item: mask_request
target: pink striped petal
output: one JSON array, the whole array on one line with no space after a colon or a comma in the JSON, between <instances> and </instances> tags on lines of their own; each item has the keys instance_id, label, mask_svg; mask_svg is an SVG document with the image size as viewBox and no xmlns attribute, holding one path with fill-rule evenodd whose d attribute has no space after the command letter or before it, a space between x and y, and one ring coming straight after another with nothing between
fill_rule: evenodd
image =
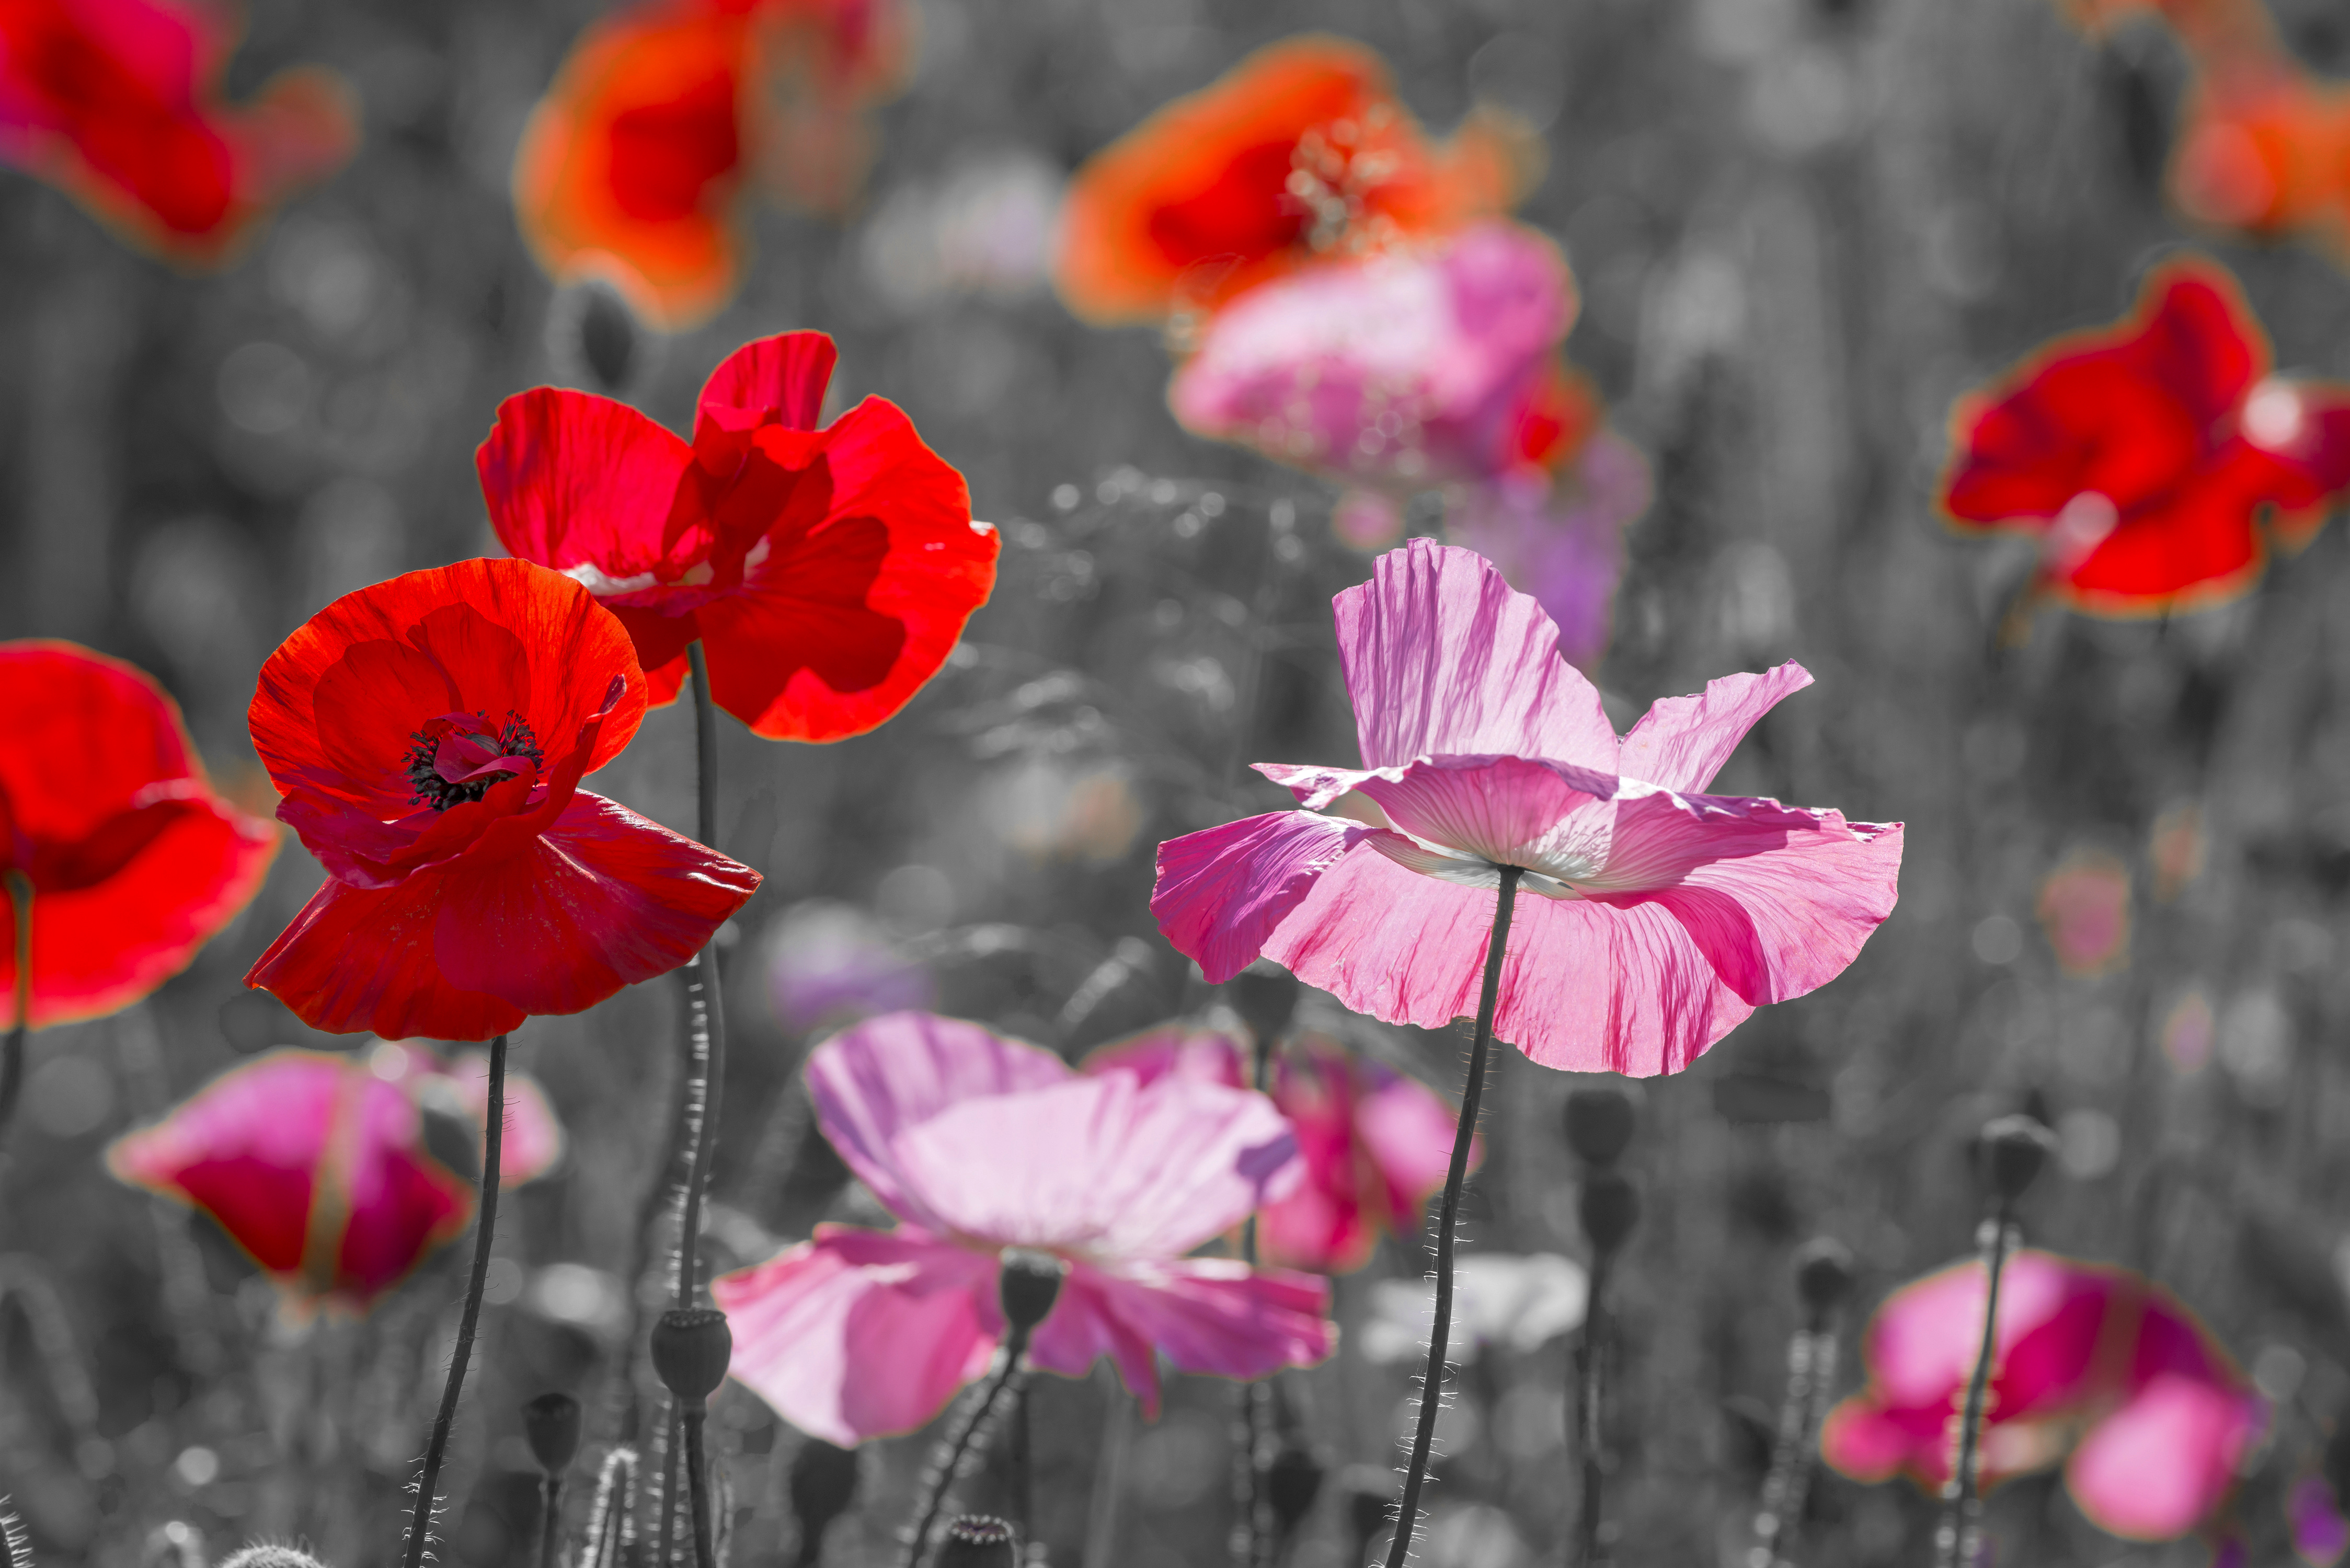
<instances>
[{"instance_id":1,"label":"pink striped petal","mask_svg":"<svg viewBox=\"0 0 2350 1568\"><path fill-rule=\"evenodd\" d=\"M1624 775L1684 794L1703 793L1752 725L1783 699L1813 683L1813 677L1801 665L1789 661L1762 673L1739 673L1710 680L1703 693L1659 700L1623 739L1618 769Z\"/></svg>"},{"instance_id":2,"label":"pink striped petal","mask_svg":"<svg viewBox=\"0 0 2350 1568\"><path fill-rule=\"evenodd\" d=\"M912 1012L887 1014L855 1025L817 1048L808 1060L806 1079L823 1132L852 1170L899 1218L941 1232L952 1228L930 1208L925 1194L900 1171L893 1145L900 1134L963 1101L1056 1085L1075 1075L1058 1057L1036 1047L1003 1038L974 1023Z\"/></svg>"},{"instance_id":3,"label":"pink striped petal","mask_svg":"<svg viewBox=\"0 0 2350 1568\"><path fill-rule=\"evenodd\" d=\"M892 1174L950 1231L995 1243L1120 1258L1175 1258L1235 1225L1253 1210L1289 1192L1302 1175L1295 1138L1286 1120L1265 1096L1178 1077L1162 1078L1145 1088L1132 1075L1113 1072L1021 1093L968 1100L898 1131L889 1142Z\"/></svg>"},{"instance_id":4,"label":"pink striped petal","mask_svg":"<svg viewBox=\"0 0 2350 1568\"><path fill-rule=\"evenodd\" d=\"M1072 1266L1054 1311L1035 1335L1030 1355L1038 1367L1073 1376L1083 1376L1098 1355L1109 1355L1148 1417L1156 1417L1160 1399L1153 1351L1180 1371L1246 1379L1266 1376L1285 1366L1311 1366L1326 1357L1335 1346L1336 1328L1326 1318L1329 1285L1321 1278L1276 1270L1256 1270L1231 1259L1201 1258L1106 1269L1082 1263Z\"/></svg>"},{"instance_id":5,"label":"pink striped petal","mask_svg":"<svg viewBox=\"0 0 2350 1568\"><path fill-rule=\"evenodd\" d=\"M1616 810L1607 804L1616 793L1616 777L1577 767L1513 757L1448 756L1364 776L1357 788L1381 809L1394 827L1422 840L1479 857L1492 865L1516 865L1561 881L1581 881L1598 870L1607 857Z\"/></svg>"},{"instance_id":6,"label":"pink striped petal","mask_svg":"<svg viewBox=\"0 0 2350 1568\"><path fill-rule=\"evenodd\" d=\"M2194 1530L2214 1513L2233 1485L2239 1462L2267 1424L2265 1405L2257 1396L2178 1374L2162 1374L2145 1386L2126 1405L2091 1428L2065 1469L2066 1487L2085 1517L2110 1534L2148 1542L2175 1539Z\"/></svg>"},{"instance_id":7,"label":"pink striped petal","mask_svg":"<svg viewBox=\"0 0 2350 1568\"><path fill-rule=\"evenodd\" d=\"M1611 774L1617 771L1617 740L1591 683L1561 657L1557 628L1537 601L1511 588L1496 567L1474 552L1416 538L1378 558L1371 582L1340 593L1334 601L1338 645L1356 712L1362 758L1367 768L1398 766L1429 755L1513 755L1564 763Z\"/></svg>"},{"instance_id":8,"label":"pink striped petal","mask_svg":"<svg viewBox=\"0 0 2350 1568\"><path fill-rule=\"evenodd\" d=\"M1161 843L1150 909L1171 944L1199 963L1210 983L1222 983L1259 957L1268 938L1311 892L1318 877L1360 840L1367 830L1356 824L1307 812L1284 812L1247 818Z\"/></svg>"},{"instance_id":9,"label":"pink striped petal","mask_svg":"<svg viewBox=\"0 0 2350 1568\"><path fill-rule=\"evenodd\" d=\"M938 1414L959 1389L985 1371L1003 1327L995 1303L997 1256L958 1247L908 1226L888 1234L824 1225L814 1238L764 1263L712 1281L712 1299L727 1314L734 1340L731 1374L802 1431L840 1446L920 1428Z\"/></svg>"},{"instance_id":10,"label":"pink striped petal","mask_svg":"<svg viewBox=\"0 0 2350 1568\"><path fill-rule=\"evenodd\" d=\"M1146 1085L1170 1075L1235 1088L1246 1087L1247 1075L1242 1046L1226 1034L1178 1023L1163 1025L1095 1049L1080 1063L1080 1071L1090 1075L1117 1070L1129 1072Z\"/></svg>"}]
</instances>

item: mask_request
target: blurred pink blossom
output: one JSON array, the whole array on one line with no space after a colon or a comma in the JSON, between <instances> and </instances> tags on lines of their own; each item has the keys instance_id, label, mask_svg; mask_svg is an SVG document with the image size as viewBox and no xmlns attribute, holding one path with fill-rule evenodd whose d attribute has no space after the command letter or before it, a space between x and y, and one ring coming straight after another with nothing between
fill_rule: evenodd
<instances>
[{"instance_id":1,"label":"blurred pink blossom","mask_svg":"<svg viewBox=\"0 0 2350 1568\"><path fill-rule=\"evenodd\" d=\"M2288 1493L2285 1510L2295 1554L2312 1568L2334 1568L2350 1550L2350 1521L2345 1519L2331 1485L2322 1475L2309 1474L2294 1481Z\"/></svg>"},{"instance_id":2,"label":"blurred pink blossom","mask_svg":"<svg viewBox=\"0 0 2350 1568\"><path fill-rule=\"evenodd\" d=\"M442 1110L485 1130L488 1096L488 1060L486 1052L469 1049L445 1064L430 1051L411 1044L388 1044L380 1048L372 1065L377 1073L404 1085L423 1107ZM567 1144L564 1130L541 1086L528 1075L509 1071L504 1086L504 1122L500 1165L502 1183L523 1183L546 1175L560 1162Z\"/></svg>"},{"instance_id":3,"label":"blurred pink blossom","mask_svg":"<svg viewBox=\"0 0 2350 1568\"><path fill-rule=\"evenodd\" d=\"M769 993L778 1021L793 1033L806 1033L881 1012L925 1005L932 999L928 972L900 954L879 921L852 906L827 900L807 900L788 909L775 925L767 968Z\"/></svg>"},{"instance_id":4,"label":"blurred pink blossom","mask_svg":"<svg viewBox=\"0 0 2350 1568\"><path fill-rule=\"evenodd\" d=\"M902 1223L889 1232L830 1225L772 1260L712 1282L735 1335L732 1373L800 1429L841 1446L922 1426L988 1365L1004 1331L997 1293L1002 1251L1014 1247L1054 1252L1067 1264L1059 1295L1028 1346L1034 1366L1076 1377L1106 1354L1149 1415L1158 1410L1158 1357L1182 1370L1251 1378L1323 1359L1334 1344L1324 1280L1186 1253L1293 1189L1303 1173L1295 1134L1265 1097L1173 1074L1147 1085L1131 1070L1081 1076L1050 1053L995 1035L975 1024L906 1012L849 1028L812 1054L806 1075L821 1128L851 1169Z\"/></svg>"},{"instance_id":5,"label":"blurred pink blossom","mask_svg":"<svg viewBox=\"0 0 2350 1568\"><path fill-rule=\"evenodd\" d=\"M1495 1033L1547 1066L1644 1076L1681 1070L1760 1005L1808 992L1839 974L1895 904L1901 826L1847 823L1841 813L1702 793L1747 731L1780 700L1811 682L1799 665L1714 680L1701 695L1662 700L1619 739L1590 683L1560 656L1558 628L1539 605L1474 553L1417 539L1378 560L1372 581L1336 597L1337 639L1357 722L1362 770L1258 763L1308 809L1251 817L1162 844L1152 908L1170 940L1219 983L1262 955L1383 1021L1437 1027L1474 1011L1502 867L1525 871L1500 988Z\"/></svg>"},{"instance_id":6,"label":"blurred pink blossom","mask_svg":"<svg viewBox=\"0 0 2350 1568\"><path fill-rule=\"evenodd\" d=\"M1444 1183L1458 1110L1419 1082L1349 1053L1326 1037L1307 1034L1279 1053L1274 1064L1271 1097L1293 1126L1306 1173L1291 1193L1259 1212L1259 1243L1265 1262L1326 1273L1349 1272L1367 1263L1381 1233L1416 1234L1426 1200ZM1225 1033L1172 1024L1100 1048L1081 1064L1087 1074L1130 1070L1146 1085L1171 1075L1242 1089L1251 1071L1244 1048ZM1472 1147L1471 1168L1482 1158L1482 1142Z\"/></svg>"},{"instance_id":7,"label":"blurred pink blossom","mask_svg":"<svg viewBox=\"0 0 2350 1568\"><path fill-rule=\"evenodd\" d=\"M2110 1533L2144 1542L2177 1538L2210 1521L2231 1490L2239 1462L2266 1426L2267 1407L2223 1350L2185 1307L2134 1272L2027 1250L2012 1256L2002 1278L1981 1455L1986 1484L2064 1461L2067 1488L2086 1518ZM1872 1320L1862 1345L1869 1383L1830 1412L1820 1436L1823 1458L1836 1469L1867 1482L1902 1474L1937 1490L1949 1474L1952 1421L1980 1348L1984 1304L1984 1266L1970 1260L1908 1284L1887 1299Z\"/></svg>"},{"instance_id":8,"label":"blurred pink blossom","mask_svg":"<svg viewBox=\"0 0 2350 1568\"><path fill-rule=\"evenodd\" d=\"M1624 529L1646 511L1652 495L1647 460L1627 442L1605 429L1591 435L1572 461L1554 472L1515 472L1461 488L1449 499L1444 527L1448 541L1474 550L1494 563L1510 585L1535 599L1559 628L1561 655L1587 671L1606 651L1610 633L1612 600L1622 566Z\"/></svg>"},{"instance_id":9,"label":"blurred pink blossom","mask_svg":"<svg viewBox=\"0 0 2350 1568\"><path fill-rule=\"evenodd\" d=\"M2126 864L2102 850L2085 849L2072 853L2043 881L2036 909L2062 970L2071 975L2090 979L2127 966L2128 955L2131 878Z\"/></svg>"}]
</instances>

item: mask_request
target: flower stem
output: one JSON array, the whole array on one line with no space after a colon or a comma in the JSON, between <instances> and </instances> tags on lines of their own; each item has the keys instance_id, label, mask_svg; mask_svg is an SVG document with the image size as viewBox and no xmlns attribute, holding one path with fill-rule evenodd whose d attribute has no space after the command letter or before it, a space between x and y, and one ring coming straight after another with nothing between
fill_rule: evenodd
<instances>
[{"instance_id":1,"label":"flower stem","mask_svg":"<svg viewBox=\"0 0 2350 1568\"><path fill-rule=\"evenodd\" d=\"M696 1401L683 1412L685 1461L688 1476L697 1568L715 1568L711 1512L704 1459L704 1431L707 1411L706 1402Z\"/></svg>"},{"instance_id":2,"label":"flower stem","mask_svg":"<svg viewBox=\"0 0 2350 1568\"><path fill-rule=\"evenodd\" d=\"M700 1218L721 1102L724 1066L724 1022L714 942L698 954L686 983L694 1020L694 1055L700 1067L699 1113L682 1199L676 1299L679 1309L691 1309L697 1294ZM713 848L716 833L716 727L703 649L698 639L688 647L696 721L698 823L702 844Z\"/></svg>"},{"instance_id":3,"label":"flower stem","mask_svg":"<svg viewBox=\"0 0 2350 1568\"><path fill-rule=\"evenodd\" d=\"M1817 1428L1835 1380L1838 1355L1838 1337L1833 1324L1824 1317L1797 1330L1790 1340L1787 1362L1787 1382L1773 1457L1755 1521L1755 1563L1762 1568L1787 1568L1800 1531L1810 1486Z\"/></svg>"},{"instance_id":4,"label":"flower stem","mask_svg":"<svg viewBox=\"0 0 2350 1568\"><path fill-rule=\"evenodd\" d=\"M1605 1388L1603 1361L1607 1352L1605 1297L1611 1255L1597 1251L1590 1272L1586 1311L1578 1359L1578 1445L1581 1450L1581 1495L1577 1562L1584 1568L1596 1568L1605 1561L1601 1540L1604 1498L1604 1469L1602 1461Z\"/></svg>"},{"instance_id":5,"label":"flower stem","mask_svg":"<svg viewBox=\"0 0 2350 1568\"><path fill-rule=\"evenodd\" d=\"M1983 1330L1978 1357L1971 1374L1960 1419L1955 1467L1944 1494L1948 1507L1936 1534L1938 1568L1972 1568L1980 1543L1981 1505L1978 1480L1981 1430L1995 1349L1999 1294L2009 1242L2012 1205L2003 1200L1988 1227L1991 1233L1984 1241L1987 1282Z\"/></svg>"},{"instance_id":6,"label":"flower stem","mask_svg":"<svg viewBox=\"0 0 2350 1568\"><path fill-rule=\"evenodd\" d=\"M968 1416L951 1434L944 1459L928 1480L923 1507L907 1543L901 1568L921 1568L931 1537L937 1527L951 1491L977 1436L986 1428L1000 1400L1016 1382L1030 1336L1028 1330L1014 1326L1005 1340L1003 1357Z\"/></svg>"},{"instance_id":7,"label":"flower stem","mask_svg":"<svg viewBox=\"0 0 2350 1568\"><path fill-rule=\"evenodd\" d=\"M34 888L25 872L12 869L4 875L12 910L15 939L14 1018L4 1044L0 1044L0 1138L4 1138L21 1089L25 1053L32 1002L31 923Z\"/></svg>"},{"instance_id":8,"label":"flower stem","mask_svg":"<svg viewBox=\"0 0 2350 1568\"><path fill-rule=\"evenodd\" d=\"M542 1484L541 1524L537 1559L538 1568L559 1568L561 1554L560 1531L562 1482L560 1476L550 1474L544 1478Z\"/></svg>"},{"instance_id":9,"label":"flower stem","mask_svg":"<svg viewBox=\"0 0 2350 1568\"><path fill-rule=\"evenodd\" d=\"M1440 1405L1453 1296L1453 1255L1459 1205L1475 1130L1482 1088L1492 1042L1503 962L1522 868L1502 866L1496 910L1483 975L1479 1009L1461 1113L1440 1204L1438 1226L1435 1306L1428 1363L1422 1385L1419 1416L1387 1568L1404 1568L1416 1528L1419 1499L1428 1470L1436 1417Z\"/></svg>"},{"instance_id":10,"label":"flower stem","mask_svg":"<svg viewBox=\"0 0 2350 1568\"><path fill-rule=\"evenodd\" d=\"M484 1147L474 1251L453 1352L442 1400L429 1437L404 1557L405 1568L421 1568L434 1512L439 1475L447 1449L476 1332L493 1244L501 1174L507 1035L496 1035L490 1044Z\"/></svg>"},{"instance_id":11,"label":"flower stem","mask_svg":"<svg viewBox=\"0 0 2350 1568\"><path fill-rule=\"evenodd\" d=\"M1239 1447L1235 1466L1234 1487L1237 1519L1229 1542L1233 1568L1263 1568L1270 1553L1271 1536L1267 1518L1263 1455L1266 1436L1265 1385L1262 1380L1241 1383L1235 1391L1240 1404ZM1267 1093L1274 1041L1261 1036L1253 1043L1252 1089L1260 1094ZM1242 1259L1253 1269L1260 1258L1258 1217L1253 1211L1244 1220L1242 1238Z\"/></svg>"},{"instance_id":12,"label":"flower stem","mask_svg":"<svg viewBox=\"0 0 2350 1568\"><path fill-rule=\"evenodd\" d=\"M659 1515L651 1568L670 1568L678 1503L680 1450L681 1447L679 1414L674 1397L665 1401L665 1414L661 1427L663 1461L656 1501Z\"/></svg>"}]
</instances>

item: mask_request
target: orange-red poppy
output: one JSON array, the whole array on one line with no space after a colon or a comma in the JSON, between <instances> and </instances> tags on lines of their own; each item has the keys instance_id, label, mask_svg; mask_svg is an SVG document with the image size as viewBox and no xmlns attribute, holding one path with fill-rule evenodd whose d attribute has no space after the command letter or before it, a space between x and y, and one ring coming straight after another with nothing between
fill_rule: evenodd
<instances>
[{"instance_id":1,"label":"orange-red poppy","mask_svg":"<svg viewBox=\"0 0 2350 1568\"><path fill-rule=\"evenodd\" d=\"M1095 324L1157 321L1181 311L1208 309L1315 256L1368 253L1401 238L1444 232L1511 206L1533 171L1534 143L1512 120L1492 110L1474 113L1447 142L1431 143L1395 96L1384 64L1366 47L1328 36L1305 36L1266 46L1209 87L1169 103L1092 159L1075 175L1066 200L1055 278L1072 311Z\"/></svg>"},{"instance_id":2,"label":"orange-red poppy","mask_svg":"<svg viewBox=\"0 0 2350 1568\"><path fill-rule=\"evenodd\" d=\"M2241 61L2201 73L2188 100L2169 171L2169 192L2184 213L2205 223L2273 236L2306 234L2339 250L2350 237L2350 90L2316 80L2288 59Z\"/></svg>"},{"instance_id":3,"label":"orange-red poppy","mask_svg":"<svg viewBox=\"0 0 2350 1568\"><path fill-rule=\"evenodd\" d=\"M743 259L741 203L754 183L801 205L833 211L852 196L868 157L861 109L895 86L908 57L908 28L896 0L651 0L619 11L587 29L525 126L514 171L514 198L525 239L550 276L604 275L650 323L675 330L706 318L733 296Z\"/></svg>"}]
</instances>

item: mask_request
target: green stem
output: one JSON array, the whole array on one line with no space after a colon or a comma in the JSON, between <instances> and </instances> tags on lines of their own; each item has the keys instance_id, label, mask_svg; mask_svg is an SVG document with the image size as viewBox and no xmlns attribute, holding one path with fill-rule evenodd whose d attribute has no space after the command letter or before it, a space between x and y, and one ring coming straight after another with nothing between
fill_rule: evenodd
<instances>
[{"instance_id":1,"label":"green stem","mask_svg":"<svg viewBox=\"0 0 2350 1568\"><path fill-rule=\"evenodd\" d=\"M724 1022L714 942L698 954L686 984L694 1017L694 1054L701 1070L701 1094L681 1210L676 1300L680 1310L694 1307L698 1288L698 1249L702 1192L706 1184L721 1102L724 1066ZM702 845L716 847L716 726L702 646L697 639L688 649L696 722L698 824Z\"/></svg>"},{"instance_id":2,"label":"green stem","mask_svg":"<svg viewBox=\"0 0 2350 1568\"><path fill-rule=\"evenodd\" d=\"M15 935L15 967L14 1019L0 1051L0 1137L5 1137L22 1086L26 1045L30 1028L32 992L31 927L33 888L25 872L13 869L4 875L12 909Z\"/></svg>"},{"instance_id":3,"label":"green stem","mask_svg":"<svg viewBox=\"0 0 2350 1568\"><path fill-rule=\"evenodd\" d=\"M436 1490L475 1336L492 1250L501 1176L507 1035L496 1035L490 1044L485 1137L475 1247L454 1348L442 1399L429 1438L405 1552L405 1568L421 1568L436 1504Z\"/></svg>"},{"instance_id":4,"label":"green stem","mask_svg":"<svg viewBox=\"0 0 2350 1568\"><path fill-rule=\"evenodd\" d=\"M1473 1139L1483 1079L1492 1042L1503 962L1522 868L1501 866L1497 905L1483 975L1479 1011L1460 1117L1440 1210L1437 1245L1435 1314L1417 1425L1387 1568L1405 1568L1416 1526L1419 1495L1428 1471L1435 1422L1440 1403L1453 1297L1453 1256L1460 1199Z\"/></svg>"},{"instance_id":5,"label":"green stem","mask_svg":"<svg viewBox=\"0 0 2350 1568\"><path fill-rule=\"evenodd\" d=\"M1993 1231L1985 1249L1987 1280L1983 1330L1978 1357L1970 1376L1961 1417L1955 1467L1944 1493L1948 1507L1936 1535L1938 1568L1972 1568L1979 1544L1981 1509L1979 1484L1980 1437L1992 1362L1995 1355L1998 1302L2011 1226L2012 1205L2002 1202L1991 1223Z\"/></svg>"}]
</instances>

